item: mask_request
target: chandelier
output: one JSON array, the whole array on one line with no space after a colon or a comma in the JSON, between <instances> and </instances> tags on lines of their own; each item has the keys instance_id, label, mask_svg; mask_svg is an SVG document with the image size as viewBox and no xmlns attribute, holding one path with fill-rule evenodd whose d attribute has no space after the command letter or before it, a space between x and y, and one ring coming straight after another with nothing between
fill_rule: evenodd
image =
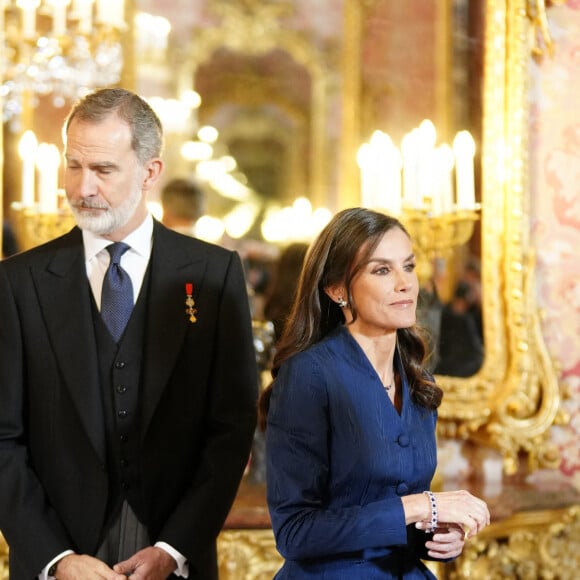
<instances>
[{"instance_id":1,"label":"chandelier","mask_svg":"<svg viewBox=\"0 0 580 580\"><path fill-rule=\"evenodd\" d=\"M475 224L479 219L480 204L475 200L474 169L475 141L467 131L461 131L455 136L452 146L437 143L436 129L432 122L427 119L404 136L400 148L395 145L389 135L379 130L375 131L370 140L359 148L357 160L360 169L361 189L361 205L377 209L399 218L412 236L418 260L418 272L420 279L425 280L432 276L433 260L439 257L447 257L457 248L467 243L472 236Z\"/></svg>"},{"instance_id":2,"label":"chandelier","mask_svg":"<svg viewBox=\"0 0 580 580\"><path fill-rule=\"evenodd\" d=\"M3 121L14 124L13 128L18 129L18 120L26 106L36 106L40 97L50 96L53 106L60 107L94 89L117 84L120 80L123 64L123 53L119 34L124 28L124 0L0 0L0 98L3 102Z\"/></svg>"}]
</instances>

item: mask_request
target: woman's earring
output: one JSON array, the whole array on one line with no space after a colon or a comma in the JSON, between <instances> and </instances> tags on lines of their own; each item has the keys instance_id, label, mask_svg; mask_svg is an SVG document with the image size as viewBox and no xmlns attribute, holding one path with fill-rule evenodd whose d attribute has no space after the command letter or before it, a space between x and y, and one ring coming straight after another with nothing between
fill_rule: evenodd
<instances>
[{"instance_id":1,"label":"woman's earring","mask_svg":"<svg viewBox=\"0 0 580 580\"><path fill-rule=\"evenodd\" d=\"M339 297L337 301L337 305L338 304L340 308L345 308L347 305L347 301L342 298L344 297Z\"/></svg>"}]
</instances>

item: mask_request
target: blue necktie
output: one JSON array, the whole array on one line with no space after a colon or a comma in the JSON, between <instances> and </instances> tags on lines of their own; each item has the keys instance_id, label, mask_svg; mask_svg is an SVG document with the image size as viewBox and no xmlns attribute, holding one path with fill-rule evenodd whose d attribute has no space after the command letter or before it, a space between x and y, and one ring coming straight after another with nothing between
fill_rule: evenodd
<instances>
[{"instance_id":1,"label":"blue necktie","mask_svg":"<svg viewBox=\"0 0 580 580\"><path fill-rule=\"evenodd\" d=\"M101 316L115 342L119 342L131 314L134 305L133 298L133 289L131 280L128 274L120 265L121 256L131 247L123 242L116 242L106 247L111 257L110 264L104 276L101 299Z\"/></svg>"}]
</instances>

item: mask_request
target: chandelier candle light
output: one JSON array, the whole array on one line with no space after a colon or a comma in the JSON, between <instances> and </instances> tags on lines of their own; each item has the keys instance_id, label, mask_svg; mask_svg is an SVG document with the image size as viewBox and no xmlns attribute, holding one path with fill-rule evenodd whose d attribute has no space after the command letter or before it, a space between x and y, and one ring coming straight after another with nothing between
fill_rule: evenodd
<instances>
[{"instance_id":1,"label":"chandelier candle light","mask_svg":"<svg viewBox=\"0 0 580 580\"><path fill-rule=\"evenodd\" d=\"M0 0L0 99L3 121L12 132L23 133L18 149L22 162L22 189L20 201L12 203L13 220L19 245L24 250L63 234L74 225L73 214L60 204L65 195L57 186L61 159L58 148L51 144L38 142L33 132L25 124L32 118L31 113L43 97L50 97L54 107L62 107L94 89L117 85L120 80L124 62L120 36L125 29L125 0Z\"/></svg>"},{"instance_id":2,"label":"chandelier candle light","mask_svg":"<svg viewBox=\"0 0 580 580\"><path fill-rule=\"evenodd\" d=\"M400 149L395 146L390 136L381 131L375 131L370 140L359 148L357 159L360 170L361 186L361 204L366 207L374 208L399 218L413 237L417 253L423 258L424 265L423 278L430 275L432 258L444 256L453 249L464 244L471 238L480 206L475 200L474 173L475 142L469 132L461 131L455 136L452 147L447 144L437 144L436 128L431 121L426 120L403 137Z\"/></svg>"},{"instance_id":3,"label":"chandelier candle light","mask_svg":"<svg viewBox=\"0 0 580 580\"><path fill-rule=\"evenodd\" d=\"M21 203L22 207L30 207L34 205L35 197L35 184L36 162L36 157L38 146L38 142L36 136L32 130L27 130L23 135L19 143L18 151L22 161L22 194Z\"/></svg>"},{"instance_id":4,"label":"chandelier candle light","mask_svg":"<svg viewBox=\"0 0 580 580\"><path fill-rule=\"evenodd\" d=\"M54 144L40 143L38 147L36 158L36 165L39 177L38 190L38 209L40 213L56 213L58 209L58 175L60 163L60 152Z\"/></svg>"},{"instance_id":5,"label":"chandelier candle light","mask_svg":"<svg viewBox=\"0 0 580 580\"><path fill-rule=\"evenodd\" d=\"M22 171L21 178L22 182L21 197L19 202L14 202L11 207L16 234L20 247L24 250L35 246L68 231L74 224L74 219L71 212L65 207L61 207L64 193L58 186L61 153L55 144L39 143L33 131L28 130L23 135L19 143L18 149L22 162Z\"/></svg>"},{"instance_id":6,"label":"chandelier candle light","mask_svg":"<svg viewBox=\"0 0 580 580\"><path fill-rule=\"evenodd\" d=\"M387 133L376 130L369 141L360 147L357 159L361 173L362 193L362 204L367 207L381 208L399 216L404 209L424 209L434 216L456 210L476 210L474 183L474 165L475 143L468 131L460 131L455 137L452 148L446 144L436 145L436 131L432 121L424 120L419 127L414 129L403 137L400 151ZM453 181L454 167L456 179L454 188ZM453 189L457 195L453 198Z\"/></svg>"},{"instance_id":7,"label":"chandelier candle light","mask_svg":"<svg viewBox=\"0 0 580 580\"><path fill-rule=\"evenodd\" d=\"M123 58L120 36L126 26L124 21L125 5L124 0L0 0L0 70L3 119L13 131L20 131L20 118L27 107L36 105L39 97L51 95L54 106L63 107L69 100L75 100L90 90L117 84L121 77Z\"/></svg>"}]
</instances>

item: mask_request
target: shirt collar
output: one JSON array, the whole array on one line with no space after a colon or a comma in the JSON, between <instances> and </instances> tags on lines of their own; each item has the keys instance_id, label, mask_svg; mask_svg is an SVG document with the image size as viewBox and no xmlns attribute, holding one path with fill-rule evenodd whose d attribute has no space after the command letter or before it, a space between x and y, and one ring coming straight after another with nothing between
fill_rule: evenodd
<instances>
[{"instance_id":1,"label":"shirt collar","mask_svg":"<svg viewBox=\"0 0 580 580\"><path fill-rule=\"evenodd\" d=\"M146 258L149 258L151 252L153 228L153 219L151 214L147 214L145 219L140 226L122 240L130 246L133 251ZM83 241L85 257L85 261L90 261L106 247L111 244L110 240L101 237L87 230L82 230Z\"/></svg>"}]
</instances>

